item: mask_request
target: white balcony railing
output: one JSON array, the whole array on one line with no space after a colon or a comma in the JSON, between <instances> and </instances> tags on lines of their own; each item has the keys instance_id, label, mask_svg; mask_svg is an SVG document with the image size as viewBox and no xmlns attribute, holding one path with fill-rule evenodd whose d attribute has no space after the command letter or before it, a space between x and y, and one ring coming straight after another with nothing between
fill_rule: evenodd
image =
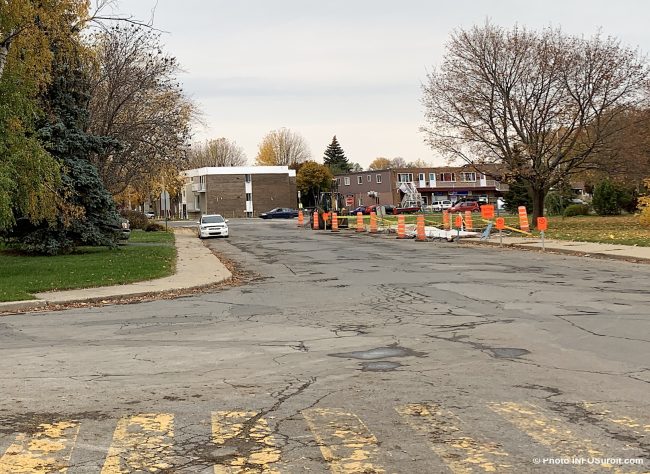
<instances>
[{"instance_id":1,"label":"white balcony railing","mask_svg":"<svg viewBox=\"0 0 650 474\"><path fill-rule=\"evenodd\" d=\"M428 182L420 181L414 182L418 189L429 188L464 189L482 187L493 188L499 191L508 191L508 185L495 180L487 180L479 180L472 182L448 181L426 181ZM400 185L404 183L398 181L396 184L397 189L399 189Z\"/></svg>"},{"instance_id":2,"label":"white balcony railing","mask_svg":"<svg viewBox=\"0 0 650 474\"><path fill-rule=\"evenodd\" d=\"M206 188L205 183L193 183L192 186L192 191L195 192L206 192Z\"/></svg>"}]
</instances>

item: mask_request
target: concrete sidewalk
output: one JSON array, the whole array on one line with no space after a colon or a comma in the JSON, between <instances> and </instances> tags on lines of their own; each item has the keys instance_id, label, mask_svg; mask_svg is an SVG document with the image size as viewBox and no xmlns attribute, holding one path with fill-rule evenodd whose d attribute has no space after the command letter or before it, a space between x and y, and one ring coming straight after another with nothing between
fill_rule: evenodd
<instances>
[{"instance_id":1,"label":"concrete sidewalk","mask_svg":"<svg viewBox=\"0 0 650 474\"><path fill-rule=\"evenodd\" d=\"M206 246L196 236L195 231L185 228L174 229L175 237L175 245L177 250L176 273L168 277L129 284L61 291L46 292L35 294L36 300L0 303L0 312L15 311L26 311L53 304L60 304L99 301L123 297L131 297L155 294L162 294L175 291L195 289L208 286L231 278L232 274Z\"/></svg>"},{"instance_id":2,"label":"concrete sidewalk","mask_svg":"<svg viewBox=\"0 0 650 474\"><path fill-rule=\"evenodd\" d=\"M614 244L568 241L545 239L543 246L541 238L534 238L503 236L503 246L533 250L541 250L544 248L551 252L561 253L584 256L590 256L604 258L620 259L630 261L642 261L645 263L650 263L650 247L642 247ZM476 239L471 239L461 240L461 243L498 246L499 244L499 239L498 235L493 234L488 241L480 241Z\"/></svg>"}]
</instances>

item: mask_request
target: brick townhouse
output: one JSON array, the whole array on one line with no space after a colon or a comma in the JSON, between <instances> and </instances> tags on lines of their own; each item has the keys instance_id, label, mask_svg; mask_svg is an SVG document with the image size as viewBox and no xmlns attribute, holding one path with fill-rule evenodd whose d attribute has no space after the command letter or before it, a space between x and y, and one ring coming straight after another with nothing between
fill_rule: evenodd
<instances>
[{"instance_id":1,"label":"brick townhouse","mask_svg":"<svg viewBox=\"0 0 650 474\"><path fill-rule=\"evenodd\" d=\"M261 213L276 207L297 207L296 172L285 166L246 166L242 167L210 167L187 170L182 173L187 180L182 193L182 204L188 217L195 218L202 214L220 214L226 217L256 217Z\"/></svg>"},{"instance_id":2,"label":"brick townhouse","mask_svg":"<svg viewBox=\"0 0 650 474\"><path fill-rule=\"evenodd\" d=\"M369 205L373 204L392 205L399 205L404 194L399 190L401 183L413 183L422 196L425 205L435 201L448 200L455 202L462 199L472 199L487 202L495 202L508 190L508 186L492 178L491 174L495 174L496 168L492 165L485 165L481 167L475 167L467 165L456 167L405 168L345 173L336 176L339 191L349 197L354 197L355 205Z\"/></svg>"}]
</instances>

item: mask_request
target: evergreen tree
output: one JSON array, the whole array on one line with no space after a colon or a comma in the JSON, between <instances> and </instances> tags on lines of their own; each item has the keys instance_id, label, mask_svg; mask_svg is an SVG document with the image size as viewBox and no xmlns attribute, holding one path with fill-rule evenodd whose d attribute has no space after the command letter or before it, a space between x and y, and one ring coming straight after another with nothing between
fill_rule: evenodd
<instances>
[{"instance_id":1,"label":"evergreen tree","mask_svg":"<svg viewBox=\"0 0 650 474\"><path fill-rule=\"evenodd\" d=\"M16 219L16 225L7 235L9 242L16 244L27 251L52 255L69 252L79 245L99 245L114 246L117 241L120 219L111 196L106 190L95 167L89 161L90 154L119 146L112 138L93 136L86 132L88 115L89 85L83 66L80 51L72 50L62 51L55 48L53 74L53 79L43 98L44 109L47 113L38 130L39 137L46 149L62 166L62 183L58 194L63 198L59 204L56 218L48 222L33 223L23 216Z\"/></svg>"},{"instance_id":2,"label":"evergreen tree","mask_svg":"<svg viewBox=\"0 0 650 474\"><path fill-rule=\"evenodd\" d=\"M344 152L339 143L336 136L334 136L330 144L325 151L324 156L324 164L329 167L331 172L334 174L349 172L352 167L344 153Z\"/></svg>"},{"instance_id":3,"label":"evergreen tree","mask_svg":"<svg viewBox=\"0 0 650 474\"><path fill-rule=\"evenodd\" d=\"M510 212L515 213L517 212L519 206L525 206L528 212L532 212L532 199L528 188L521 178L516 178L509 183L509 190L504 193L505 205L505 209Z\"/></svg>"}]
</instances>

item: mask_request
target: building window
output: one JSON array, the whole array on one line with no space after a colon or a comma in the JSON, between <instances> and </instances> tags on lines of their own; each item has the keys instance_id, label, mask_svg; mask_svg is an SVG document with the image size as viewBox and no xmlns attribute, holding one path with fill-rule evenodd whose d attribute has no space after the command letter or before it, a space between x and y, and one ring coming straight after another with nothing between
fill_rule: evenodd
<instances>
[{"instance_id":1,"label":"building window","mask_svg":"<svg viewBox=\"0 0 650 474\"><path fill-rule=\"evenodd\" d=\"M461 180L461 182L475 182L476 180L476 173L474 172L463 172L460 174Z\"/></svg>"},{"instance_id":2,"label":"building window","mask_svg":"<svg viewBox=\"0 0 650 474\"><path fill-rule=\"evenodd\" d=\"M376 177L376 182L377 184L381 184L382 182L382 176L379 174L377 174Z\"/></svg>"},{"instance_id":3,"label":"building window","mask_svg":"<svg viewBox=\"0 0 650 474\"><path fill-rule=\"evenodd\" d=\"M440 173L440 179L438 179L442 182L454 182L456 181L455 177L455 173L447 172L445 173Z\"/></svg>"},{"instance_id":4,"label":"building window","mask_svg":"<svg viewBox=\"0 0 650 474\"><path fill-rule=\"evenodd\" d=\"M252 178L251 175L252 174L245 174L245 181L246 183L250 183Z\"/></svg>"},{"instance_id":5,"label":"building window","mask_svg":"<svg viewBox=\"0 0 650 474\"><path fill-rule=\"evenodd\" d=\"M349 186L350 184L350 177L344 177L344 185Z\"/></svg>"},{"instance_id":6,"label":"building window","mask_svg":"<svg viewBox=\"0 0 650 474\"><path fill-rule=\"evenodd\" d=\"M436 180L435 173L429 173L429 181L431 182L435 182Z\"/></svg>"},{"instance_id":7,"label":"building window","mask_svg":"<svg viewBox=\"0 0 650 474\"><path fill-rule=\"evenodd\" d=\"M425 174L423 173L419 173L419 181L425 181Z\"/></svg>"},{"instance_id":8,"label":"building window","mask_svg":"<svg viewBox=\"0 0 650 474\"><path fill-rule=\"evenodd\" d=\"M357 176L357 184L361 185L362 183L363 185L363 177L361 176Z\"/></svg>"},{"instance_id":9,"label":"building window","mask_svg":"<svg viewBox=\"0 0 650 474\"><path fill-rule=\"evenodd\" d=\"M252 193L246 193L246 201L252 201Z\"/></svg>"},{"instance_id":10,"label":"building window","mask_svg":"<svg viewBox=\"0 0 650 474\"><path fill-rule=\"evenodd\" d=\"M341 184L341 180L340 178L336 178L336 182L337 186L340 186Z\"/></svg>"},{"instance_id":11,"label":"building window","mask_svg":"<svg viewBox=\"0 0 650 474\"><path fill-rule=\"evenodd\" d=\"M372 178L371 175L367 175L367 182L370 183L372 182Z\"/></svg>"},{"instance_id":12,"label":"building window","mask_svg":"<svg viewBox=\"0 0 650 474\"><path fill-rule=\"evenodd\" d=\"M399 183L410 182L414 181L413 180L413 174L411 173L398 173L397 178L399 179L397 179Z\"/></svg>"}]
</instances>

